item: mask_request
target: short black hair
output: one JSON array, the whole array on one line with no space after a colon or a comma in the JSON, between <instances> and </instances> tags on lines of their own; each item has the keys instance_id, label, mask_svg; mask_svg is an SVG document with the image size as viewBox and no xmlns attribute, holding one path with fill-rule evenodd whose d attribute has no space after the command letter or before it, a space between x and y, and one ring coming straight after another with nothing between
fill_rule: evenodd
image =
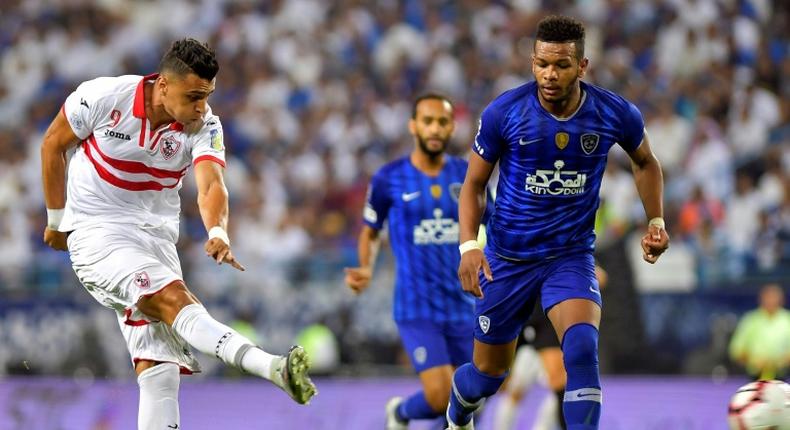
<instances>
[{"instance_id":1,"label":"short black hair","mask_svg":"<svg viewBox=\"0 0 790 430\"><path fill-rule=\"evenodd\" d=\"M169 49L164 55L159 65L159 72L162 73L166 71L175 73L182 76L193 73L201 78L212 81L220 69L217 61L215 52L209 48L207 44L191 38L185 38L174 42Z\"/></svg>"},{"instance_id":2,"label":"short black hair","mask_svg":"<svg viewBox=\"0 0 790 430\"><path fill-rule=\"evenodd\" d=\"M578 59L584 58L584 50L585 30L583 24L579 21L571 17L554 15L550 15L542 19L538 24L537 28L536 41L555 43L574 43L576 50L576 55Z\"/></svg>"},{"instance_id":3,"label":"short black hair","mask_svg":"<svg viewBox=\"0 0 790 430\"><path fill-rule=\"evenodd\" d=\"M451 109L451 113L455 114L454 113L454 106L451 100L447 96L437 93L430 92L432 93L425 93L421 95L416 98L413 104L412 113L412 119L416 119L417 115L417 108L420 103L425 100L438 100L446 102L450 105Z\"/></svg>"}]
</instances>

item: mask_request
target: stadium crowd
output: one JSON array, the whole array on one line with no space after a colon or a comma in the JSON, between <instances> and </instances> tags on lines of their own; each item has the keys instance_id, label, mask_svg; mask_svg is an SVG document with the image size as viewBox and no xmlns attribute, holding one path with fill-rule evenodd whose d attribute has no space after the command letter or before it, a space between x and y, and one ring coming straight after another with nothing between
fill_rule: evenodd
<instances>
[{"instance_id":1,"label":"stadium crowd","mask_svg":"<svg viewBox=\"0 0 790 430\"><path fill-rule=\"evenodd\" d=\"M186 281L202 298L229 316L250 315L265 344L286 347L300 328L319 320L334 330L343 346L393 342L389 289L380 287L354 302L342 286L342 267L355 265L357 235L368 177L383 163L408 152L413 144L406 128L413 97L427 90L444 92L454 100L458 125L451 153L465 154L475 133L478 114L494 96L530 78L531 35L538 20L551 10L583 18L588 28L586 53L592 62L587 80L623 94L642 109L655 152L665 169L667 226L674 242L664 272L688 271L693 289L707 290L789 276L790 260L790 3L770 0L459 0L342 0L327 2L316 0L141 0L4 1L0 9L0 269L0 302L33 302L59 296L89 302L71 271L67 255L47 248L40 239L46 223L40 181L40 143L48 123L77 83L99 75L146 74L156 70L159 55L172 40L186 36L207 40L217 51L221 66L210 104L223 121L228 154L226 180L231 198L230 235L235 255L249 270L242 274L211 263L201 251L206 235L195 204L196 194L191 178L185 179L180 247ZM617 242L645 222L624 152L611 153L599 214L599 246ZM0 338L18 339L27 329L6 321L0 325ZM117 330L110 315L103 315L98 330ZM0 364L13 362L14 348L2 349ZM107 354L124 354L123 347L103 347ZM363 348L352 360L364 362ZM391 277L391 270L380 270L378 276Z\"/></svg>"}]
</instances>

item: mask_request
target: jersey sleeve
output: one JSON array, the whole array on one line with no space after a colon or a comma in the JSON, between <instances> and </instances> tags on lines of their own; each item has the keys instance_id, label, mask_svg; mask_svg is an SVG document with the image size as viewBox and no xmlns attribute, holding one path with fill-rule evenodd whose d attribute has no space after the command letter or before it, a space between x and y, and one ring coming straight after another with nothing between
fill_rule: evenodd
<instances>
[{"instance_id":1,"label":"jersey sleeve","mask_svg":"<svg viewBox=\"0 0 790 430\"><path fill-rule=\"evenodd\" d=\"M501 115L497 106L492 103L482 112L478 126L478 131L475 137L472 150L488 162L493 164L498 160L501 155L505 143L501 131Z\"/></svg>"},{"instance_id":2,"label":"jersey sleeve","mask_svg":"<svg viewBox=\"0 0 790 430\"><path fill-rule=\"evenodd\" d=\"M384 176L380 171L372 178L367 191L366 201L363 213L363 219L365 224L376 230L381 230L392 203L388 193L387 184Z\"/></svg>"},{"instance_id":3,"label":"jersey sleeve","mask_svg":"<svg viewBox=\"0 0 790 430\"><path fill-rule=\"evenodd\" d=\"M77 87L66 99L63 105L62 110L74 133L77 137L83 140L93 133L98 124L100 119L105 115L107 110L105 92L100 81L97 79L84 82Z\"/></svg>"},{"instance_id":4,"label":"jersey sleeve","mask_svg":"<svg viewBox=\"0 0 790 430\"><path fill-rule=\"evenodd\" d=\"M217 117L213 117L205 122L203 127L194 138L192 149L192 161L193 165L203 161L212 161L224 167L226 166L224 139L222 125Z\"/></svg>"},{"instance_id":5,"label":"jersey sleeve","mask_svg":"<svg viewBox=\"0 0 790 430\"><path fill-rule=\"evenodd\" d=\"M620 145L625 151L630 153L639 147L643 139L645 132L644 120L640 111L633 103L627 102L627 103L622 125L622 137L620 141Z\"/></svg>"}]
</instances>

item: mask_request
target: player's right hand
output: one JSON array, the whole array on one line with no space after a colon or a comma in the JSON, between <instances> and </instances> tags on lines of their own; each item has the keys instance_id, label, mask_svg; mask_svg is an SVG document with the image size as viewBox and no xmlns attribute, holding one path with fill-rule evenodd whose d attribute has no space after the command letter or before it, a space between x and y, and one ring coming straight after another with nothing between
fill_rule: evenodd
<instances>
[{"instance_id":1,"label":"player's right hand","mask_svg":"<svg viewBox=\"0 0 790 430\"><path fill-rule=\"evenodd\" d=\"M352 268L344 268L345 276L345 283L355 294L359 294L368 288L372 275L372 269L368 267L356 267Z\"/></svg>"},{"instance_id":2,"label":"player's right hand","mask_svg":"<svg viewBox=\"0 0 790 430\"><path fill-rule=\"evenodd\" d=\"M66 233L55 230L52 230L47 227L44 232L43 240L45 244L54 249L62 251L67 251Z\"/></svg>"},{"instance_id":3,"label":"player's right hand","mask_svg":"<svg viewBox=\"0 0 790 430\"><path fill-rule=\"evenodd\" d=\"M478 249L473 249L462 254L458 272L459 279L461 283L463 290L470 293L478 298L483 298L483 294L479 282L479 275L481 268L485 276L489 281L493 281L492 271L486 258L482 250Z\"/></svg>"}]
</instances>

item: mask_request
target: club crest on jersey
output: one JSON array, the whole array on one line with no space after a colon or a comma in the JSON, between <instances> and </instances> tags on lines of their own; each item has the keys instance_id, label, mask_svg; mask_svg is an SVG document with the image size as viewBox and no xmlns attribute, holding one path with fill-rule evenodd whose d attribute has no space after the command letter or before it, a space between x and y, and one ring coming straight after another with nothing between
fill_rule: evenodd
<instances>
[{"instance_id":1,"label":"club crest on jersey","mask_svg":"<svg viewBox=\"0 0 790 430\"><path fill-rule=\"evenodd\" d=\"M450 194L454 201L458 202L460 195L462 185L463 184L455 182L457 183L451 183L448 188L449 188Z\"/></svg>"},{"instance_id":2,"label":"club crest on jersey","mask_svg":"<svg viewBox=\"0 0 790 430\"><path fill-rule=\"evenodd\" d=\"M440 198L442 194L442 190L441 185L435 184L431 186L430 191L433 198L438 199Z\"/></svg>"},{"instance_id":3,"label":"club crest on jersey","mask_svg":"<svg viewBox=\"0 0 790 430\"><path fill-rule=\"evenodd\" d=\"M222 134L219 129L212 129L210 132L210 146L212 150L219 151L224 151L223 138Z\"/></svg>"},{"instance_id":4,"label":"club crest on jersey","mask_svg":"<svg viewBox=\"0 0 790 430\"><path fill-rule=\"evenodd\" d=\"M558 149L562 150L568 145L569 141L569 137L568 133L564 132L559 132L555 134L555 143Z\"/></svg>"},{"instance_id":5,"label":"club crest on jersey","mask_svg":"<svg viewBox=\"0 0 790 430\"><path fill-rule=\"evenodd\" d=\"M161 148L161 153L164 159L167 160L171 159L178 151L182 143L173 136L168 136L163 138L162 137Z\"/></svg>"},{"instance_id":6,"label":"club crest on jersey","mask_svg":"<svg viewBox=\"0 0 790 430\"><path fill-rule=\"evenodd\" d=\"M138 272L134 274L134 283L137 287L142 289L146 289L150 287L150 279L146 271L141 271L143 272Z\"/></svg>"},{"instance_id":7,"label":"club crest on jersey","mask_svg":"<svg viewBox=\"0 0 790 430\"><path fill-rule=\"evenodd\" d=\"M592 133L586 133L581 135L580 139L580 143L583 150L585 154L590 155L597 148L599 141L599 135Z\"/></svg>"},{"instance_id":8,"label":"club crest on jersey","mask_svg":"<svg viewBox=\"0 0 790 430\"><path fill-rule=\"evenodd\" d=\"M479 324L480 327L484 334L485 334L489 331L490 325L490 319L486 316L479 316L478 320Z\"/></svg>"}]
</instances>

